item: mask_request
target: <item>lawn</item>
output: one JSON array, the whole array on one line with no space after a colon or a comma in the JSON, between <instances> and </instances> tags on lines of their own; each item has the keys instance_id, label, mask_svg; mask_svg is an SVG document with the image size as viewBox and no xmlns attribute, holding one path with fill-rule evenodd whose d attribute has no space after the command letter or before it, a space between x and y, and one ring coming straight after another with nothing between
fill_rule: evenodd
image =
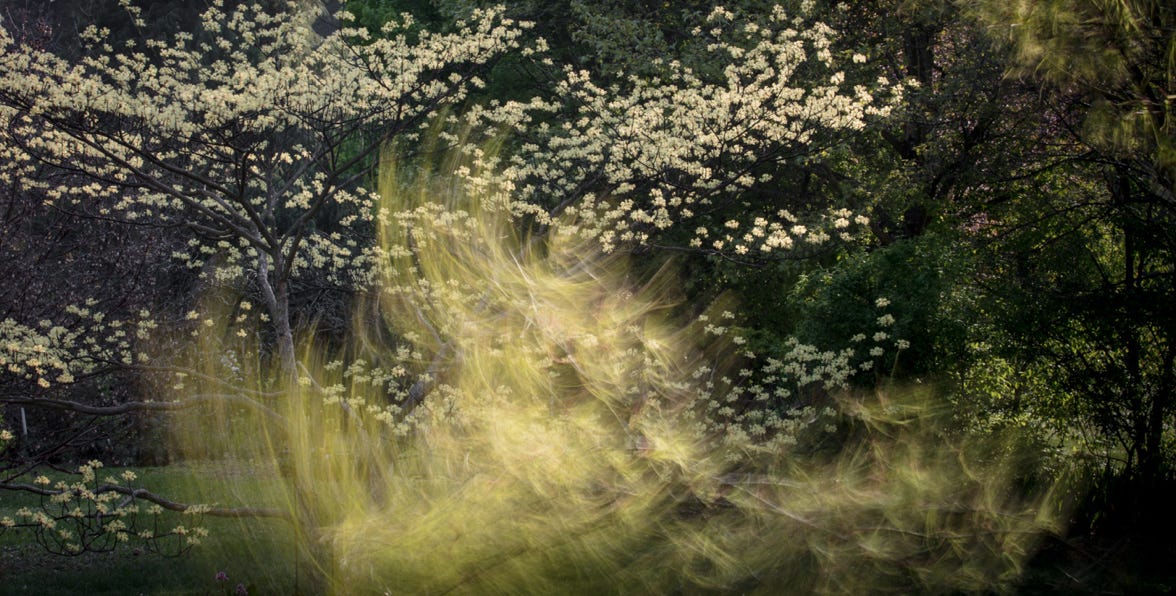
<instances>
[{"instance_id":1,"label":"lawn","mask_svg":"<svg viewBox=\"0 0 1176 596\"><path fill-rule=\"evenodd\" d=\"M296 570L291 527L284 521L265 519L233 519L205 517L204 523L211 535L184 556L166 557L140 549L134 542L111 553L88 553L73 557L49 554L35 542L31 529L14 528L0 534L0 594L66 595L71 594L210 594L233 593L237 583L243 583L251 594L292 594L296 592ZM275 478L270 472L243 465L231 466L191 463L152 468L103 468L100 478L130 469L139 476L132 484L181 501L231 506L236 505L273 506L276 502L274 495ZM13 516L17 508L38 506L41 497L10 492L0 493L0 517ZM228 582L215 580L219 571L228 575Z\"/></svg>"}]
</instances>

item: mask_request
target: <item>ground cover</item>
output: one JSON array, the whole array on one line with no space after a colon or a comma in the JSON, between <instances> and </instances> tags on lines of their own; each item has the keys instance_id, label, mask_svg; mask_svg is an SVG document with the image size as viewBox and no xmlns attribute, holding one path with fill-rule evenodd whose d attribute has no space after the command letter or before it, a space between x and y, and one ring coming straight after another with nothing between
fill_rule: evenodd
<instances>
[{"instance_id":1,"label":"ground cover","mask_svg":"<svg viewBox=\"0 0 1176 596\"><path fill-rule=\"evenodd\" d=\"M0 594L35 594L49 596L79 594L233 594L239 582L252 594L295 593L297 577L294 561L292 529L281 520L207 518L202 521L211 535L184 556L165 557L132 543L109 553L86 553L76 556L53 555L37 544L31 530L20 528L10 529L0 535ZM257 504L256 498L273 504L272 475L258 467L241 463L230 466L207 463L184 463L164 467L103 469L107 475L132 470L138 477L133 484L166 494L171 498L227 506L243 503ZM40 496L5 491L0 497L0 517L13 516L18 508L39 506ZM223 572L229 579L217 581L217 574ZM214 473L218 481L208 481Z\"/></svg>"}]
</instances>

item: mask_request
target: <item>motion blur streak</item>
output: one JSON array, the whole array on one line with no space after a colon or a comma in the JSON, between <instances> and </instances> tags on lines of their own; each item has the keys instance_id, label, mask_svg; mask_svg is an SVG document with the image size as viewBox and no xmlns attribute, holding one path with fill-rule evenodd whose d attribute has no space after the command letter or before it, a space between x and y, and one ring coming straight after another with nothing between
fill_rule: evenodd
<instances>
[{"instance_id":1,"label":"motion blur streak","mask_svg":"<svg viewBox=\"0 0 1176 596\"><path fill-rule=\"evenodd\" d=\"M219 413L222 426L233 426L232 451L261 470L274 469L273 492L299 521L298 547L328 591L339 593L694 593L708 589L745 593L1002 591L1014 588L1023 562L1062 516L1059 483L1030 474L1012 436L988 436L982 441L946 431L931 388L917 387L819 394L837 412L829 417L793 399L728 399L717 379L754 367L725 337L704 331L701 319L715 321L727 305L715 305L692 318L672 263L640 276L620 254L603 254L577 232L576 221L558 221L528 234L499 194L467 190L451 172L399 171L390 160L383 169L383 203L378 209L381 267L368 303L359 308L350 346L302 345L301 370L267 402L283 422L241 411ZM759 433L719 432L717 405L729 405L758 419L785 420ZM208 433L188 433L181 444L228 440ZM242 381L272 391L264 380ZM745 383L784 383L750 378Z\"/></svg>"}]
</instances>

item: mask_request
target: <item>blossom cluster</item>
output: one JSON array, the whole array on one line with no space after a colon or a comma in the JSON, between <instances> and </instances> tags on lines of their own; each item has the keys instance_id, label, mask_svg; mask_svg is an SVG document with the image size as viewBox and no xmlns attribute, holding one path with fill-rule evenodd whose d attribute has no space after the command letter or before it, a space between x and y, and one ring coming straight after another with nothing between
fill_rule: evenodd
<instances>
[{"instance_id":1,"label":"blossom cluster","mask_svg":"<svg viewBox=\"0 0 1176 596\"><path fill-rule=\"evenodd\" d=\"M348 26L348 14L338 15L343 26L322 38L311 32L296 4L272 12L259 3L243 3L231 10L218 0L202 15L200 32L114 44L107 31L93 25L82 34L89 48L76 63L18 43L0 27L0 181L66 206L84 205L87 212L103 218L171 227L192 233L188 248L173 255L210 283L229 286L282 285L287 279L310 276L340 287L360 287L369 282L365 235L370 229L372 194L363 188L369 166L389 138L413 139L443 107L460 102L485 83L477 75L494 58L519 46L523 25L504 17L502 9L478 10L448 34L416 30L407 14L389 22L375 38L366 29ZM266 302L276 323L285 306L282 287L275 301ZM123 2L135 22L142 22L137 7ZM45 177L46 164L70 175Z\"/></svg>"},{"instance_id":2,"label":"blossom cluster","mask_svg":"<svg viewBox=\"0 0 1176 596\"><path fill-rule=\"evenodd\" d=\"M658 243L669 228L685 225L694 231L687 244L696 249L729 254L758 256L846 236L869 222L864 215L841 210L818 214L802 222L786 209L772 208L754 199L756 190L776 184L779 168L815 153L838 132L861 130L870 115L885 115L890 109L860 85L848 88L830 50L834 33L828 26L775 8L764 21L734 22L731 12L716 7L696 36L709 39L710 65L692 66L672 59L658 65L658 75L630 76L622 83L600 86L591 73L566 67L551 99L536 98L528 102L510 102L473 111L468 118L515 130L524 140L519 150L503 158L502 168L492 170L497 181L476 180L477 185L502 189L499 200L547 225L556 220L572 234L597 240L606 252L622 245ZM825 84L812 85L812 70L827 71Z\"/></svg>"},{"instance_id":3,"label":"blossom cluster","mask_svg":"<svg viewBox=\"0 0 1176 596\"><path fill-rule=\"evenodd\" d=\"M82 304L66 306L62 321L42 320L32 327L11 319L0 320L0 371L7 380L18 380L39 391L73 383L78 376L111 366L129 366L147 361L148 357L145 352L135 350L135 340L147 340L157 325L149 311L141 311L137 317L125 320L110 318L94 307L99 303L92 299Z\"/></svg>"}]
</instances>

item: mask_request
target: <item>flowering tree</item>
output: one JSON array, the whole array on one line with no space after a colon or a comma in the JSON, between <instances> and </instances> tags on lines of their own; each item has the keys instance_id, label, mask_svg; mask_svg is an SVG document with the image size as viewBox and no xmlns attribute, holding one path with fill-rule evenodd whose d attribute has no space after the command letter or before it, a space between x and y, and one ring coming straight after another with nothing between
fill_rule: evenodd
<instances>
[{"instance_id":1,"label":"flowering tree","mask_svg":"<svg viewBox=\"0 0 1176 596\"><path fill-rule=\"evenodd\" d=\"M350 286L364 281L363 252L353 230L370 216L363 181L377 149L392 138L412 139L418 128L443 106L457 102L482 84L475 74L501 53L517 46L519 29L497 11L480 11L450 34L407 33L413 21L407 16L387 24L377 39L361 28L341 28L321 39L309 31L293 8L273 15L250 3L228 13L218 1L203 15L201 32L167 39L130 40L117 49L106 38L108 32L91 27L84 34L89 46L85 57L72 64L37 48L19 45L6 33L0 33L4 182L42 191L51 200L103 218L172 227L192 235L191 249L175 256L220 281L252 284L261 296L274 332L282 366L293 369L294 348L289 309L292 280L312 269L324 272L338 283ZM48 180L40 173L42 163L56 167L63 175ZM128 4L129 14L138 20L138 10Z\"/></svg>"},{"instance_id":2,"label":"flowering tree","mask_svg":"<svg viewBox=\"0 0 1176 596\"><path fill-rule=\"evenodd\" d=\"M119 496L207 515L280 516L294 522L301 550L326 578L380 592L394 582L410 590L487 589L550 580L549 592L586 579L622 577L623 585L714 588L788 581L791 560L819 557L824 589L849 591L844 568L866 583L888 572L851 562L933 560L926 585L982 587L999 580L1040 526L1031 505L1006 515L1005 484L976 482L966 456L929 457L915 444L884 441L829 465L793 466L791 455L841 431L833 408L800 399L801 387L844 388L849 377L906 344L888 333L895 320L880 299L871 345L864 333L838 352L789 343L784 358L757 358L739 327L739 317L719 303L693 319L673 311L679 288L671 266L645 279L625 267L626 248L667 247L729 258L766 259L800 246L818 246L867 220L835 205L763 199L793 164L885 112L865 86L846 87L826 26L778 9L755 17L715 8L691 31L712 58L650 64L648 74L600 81L591 73L546 62L556 80L545 99L485 103L448 120L474 130L468 138L433 129L454 158L439 174L412 163L404 179L386 168L380 203L362 187L373 157L388 141L416 142L441 109L482 85L476 72L519 43L520 31L498 9L477 11L447 35L415 30L405 16L373 35L359 26L313 37L294 11L275 15L250 5L229 13L214 4L200 34L134 42L115 50L99 29L86 32L93 52L72 64L5 39L0 62L4 181L101 218L185 230L193 242L174 256L214 281L257 288L284 373L275 378L207 344L196 344L197 361L172 390L247 425L240 448L283 498L284 510L189 507L113 482L94 488L96 464L82 468L83 483L0 486L41 493L55 505L85 498L106 508L79 517L98 520ZM387 319L362 318L342 359L310 345L298 361L290 310L291 285L312 274L371 290ZM2 328L14 347L4 357L27 377L68 383L79 335L14 323ZM261 335L247 331L253 303L240 301L232 314L192 310L193 321L241 340L239 354L258 353ZM977 532L958 531L937 509L965 501ZM74 510L22 514L22 520L50 531ZM474 141L488 128L512 135L501 152ZM943 470L947 482L925 482L906 468ZM114 326L102 314L74 309L99 331ZM139 359L129 340L113 343L111 357ZM240 416L230 406L256 397L269 401ZM133 327L149 338L154 323L146 312ZM191 442L226 443L226 436L192 433ZM759 528L780 539L765 549ZM359 240L369 224L381 242ZM100 529L118 540L125 524ZM916 426L897 415L895 428Z\"/></svg>"},{"instance_id":3,"label":"flowering tree","mask_svg":"<svg viewBox=\"0 0 1176 596\"><path fill-rule=\"evenodd\" d=\"M602 83L587 71L565 67L554 90L555 101L541 98L471 115L509 124L523 133L522 150L510 156L499 176L511 182L517 212L531 214L545 225L553 215L572 215L580 235L596 238L607 251L622 245L647 245L689 249L750 259L821 243L868 221L865 217L805 196L800 202L775 196L791 165L818 153L841 133L863 129L867 116L888 113L864 85L849 86L830 49L834 32L824 24L778 7L766 14L739 14L719 7L697 21L691 33L705 47L706 59L653 61L648 74L630 76L618 82Z\"/></svg>"},{"instance_id":4,"label":"flowering tree","mask_svg":"<svg viewBox=\"0 0 1176 596\"><path fill-rule=\"evenodd\" d=\"M115 43L107 30L91 27L83 33L87 51L77 61L65 61L22 33L10 35L8 22L0 30L0 182L8 189L9 215L43 203L78 218L162 229L180 239L170 256L209 281L259 296L266 312L256 315L248 301L238 302L238 325L248 317L268 324L283 372L295 369L290 303L295 283L315 276L352 289L368 281L361 235L372 214L364 185L378 149L393 140L410 141L439 109L459 101L483 83L476 75L506 50L518 47L519 28L495 10L479 11L446 35L416 30L408 15L385 25L377 37L363 29L338 26L323 37L312 32L297 6L273 13L252 2L230 11L217 1L202 16L198 32L151 38L136 6L123 3L143 37ZM233 377L220 378L217 391L190 396L183 402L144 396L113 405L72 390L77 381L117 369L138 369L153 359L148 343L161 322L147 309L118 314L104 297L42 296L40 308L6 312L0 326L4 403L67 410L86 417L122 416L140 411L173 411L212 400L256 406L259 392L235 385ZM98 520L143 498L160 507L187 511L188 505L117 483L51 486L14 481L27 467L4 466L3 486L66 503L89 500L94 510L64 508L27 521L49 532L61 520ZM116 535L100 522L62 538L66 551L93 547L93 536ZM36 244L18 241L4 244L5 251L30 252ZM169 388L170 395L199 370L185 370ZM192 309L189 323L213 323ZM247 508L212 514L267 514ZM136 379L138 392L151 385L146 379Z\"/></svg>"},{"instance_id":5,"label":"flowering tree","mask_svg":"<svg viewBox=\"0 0 1176 596\"><path fill-rule=\"evenodd\" d=\"M413 140L438 109L483 84L475 74L497 56L519 44L520 31L496 9L475 11L449 35L418 31L407 16L386 24L376 39L364 28L341 28L321 39L310 33L296 11L271 14L252 4L227 13L214 3L198 34L128 41L116 49L103 29L85 31L90 51L74 64L3 34L3 179L24 193L96 218L186 231L191 241L173 256L212 281L251 287L261 296L284 371L296 369L290 309L291 285L314 274L353 288L369 282L371 254L359 235L376 214L362 185L377 148L391 139ZM509 102L471 110L469 121L504 125L525 140L498 168L476 160L466 174L470 183L503 192L495 197L515 216L535 217L545 226L561 221L559 233L594 239L606 250L656 241L659 233L694 221L689 248L729 255L766 254L791 248L794 238L817 245L829 237L823 229L800 222L787 209L745 208L784 163L806 153L819 133L862 127L872 99L861 86L844 95L829 47L832 30L779 10L743 24L730 11L714 10L698 33L717 58L704 69L673 62L654 66L654 75L602 88L584 71L556 69L555 101ZM6 362L11 370L42 389L68 383L97 363L132 366L151 357L131 344L147 339L158 324L148 311L117 321L89 302L69 308L73 326L5 320ZM96 414L179 407L163 403L94 409L72 402L39 400L43 404ZM827 73L827 84L802 87L797 71L808 66ZM848 212L817 213L832 230L851 226ZM236 323L253 316L250 302L241 302ZM415 382L407 401L420 401L423 386ZM434 346L435 363L440 365L445 346ZM22 395L6 401L28 404L35 400ZM142 27L137 10L128 4L128 13Z\"/></svg>"}]
</instances>

